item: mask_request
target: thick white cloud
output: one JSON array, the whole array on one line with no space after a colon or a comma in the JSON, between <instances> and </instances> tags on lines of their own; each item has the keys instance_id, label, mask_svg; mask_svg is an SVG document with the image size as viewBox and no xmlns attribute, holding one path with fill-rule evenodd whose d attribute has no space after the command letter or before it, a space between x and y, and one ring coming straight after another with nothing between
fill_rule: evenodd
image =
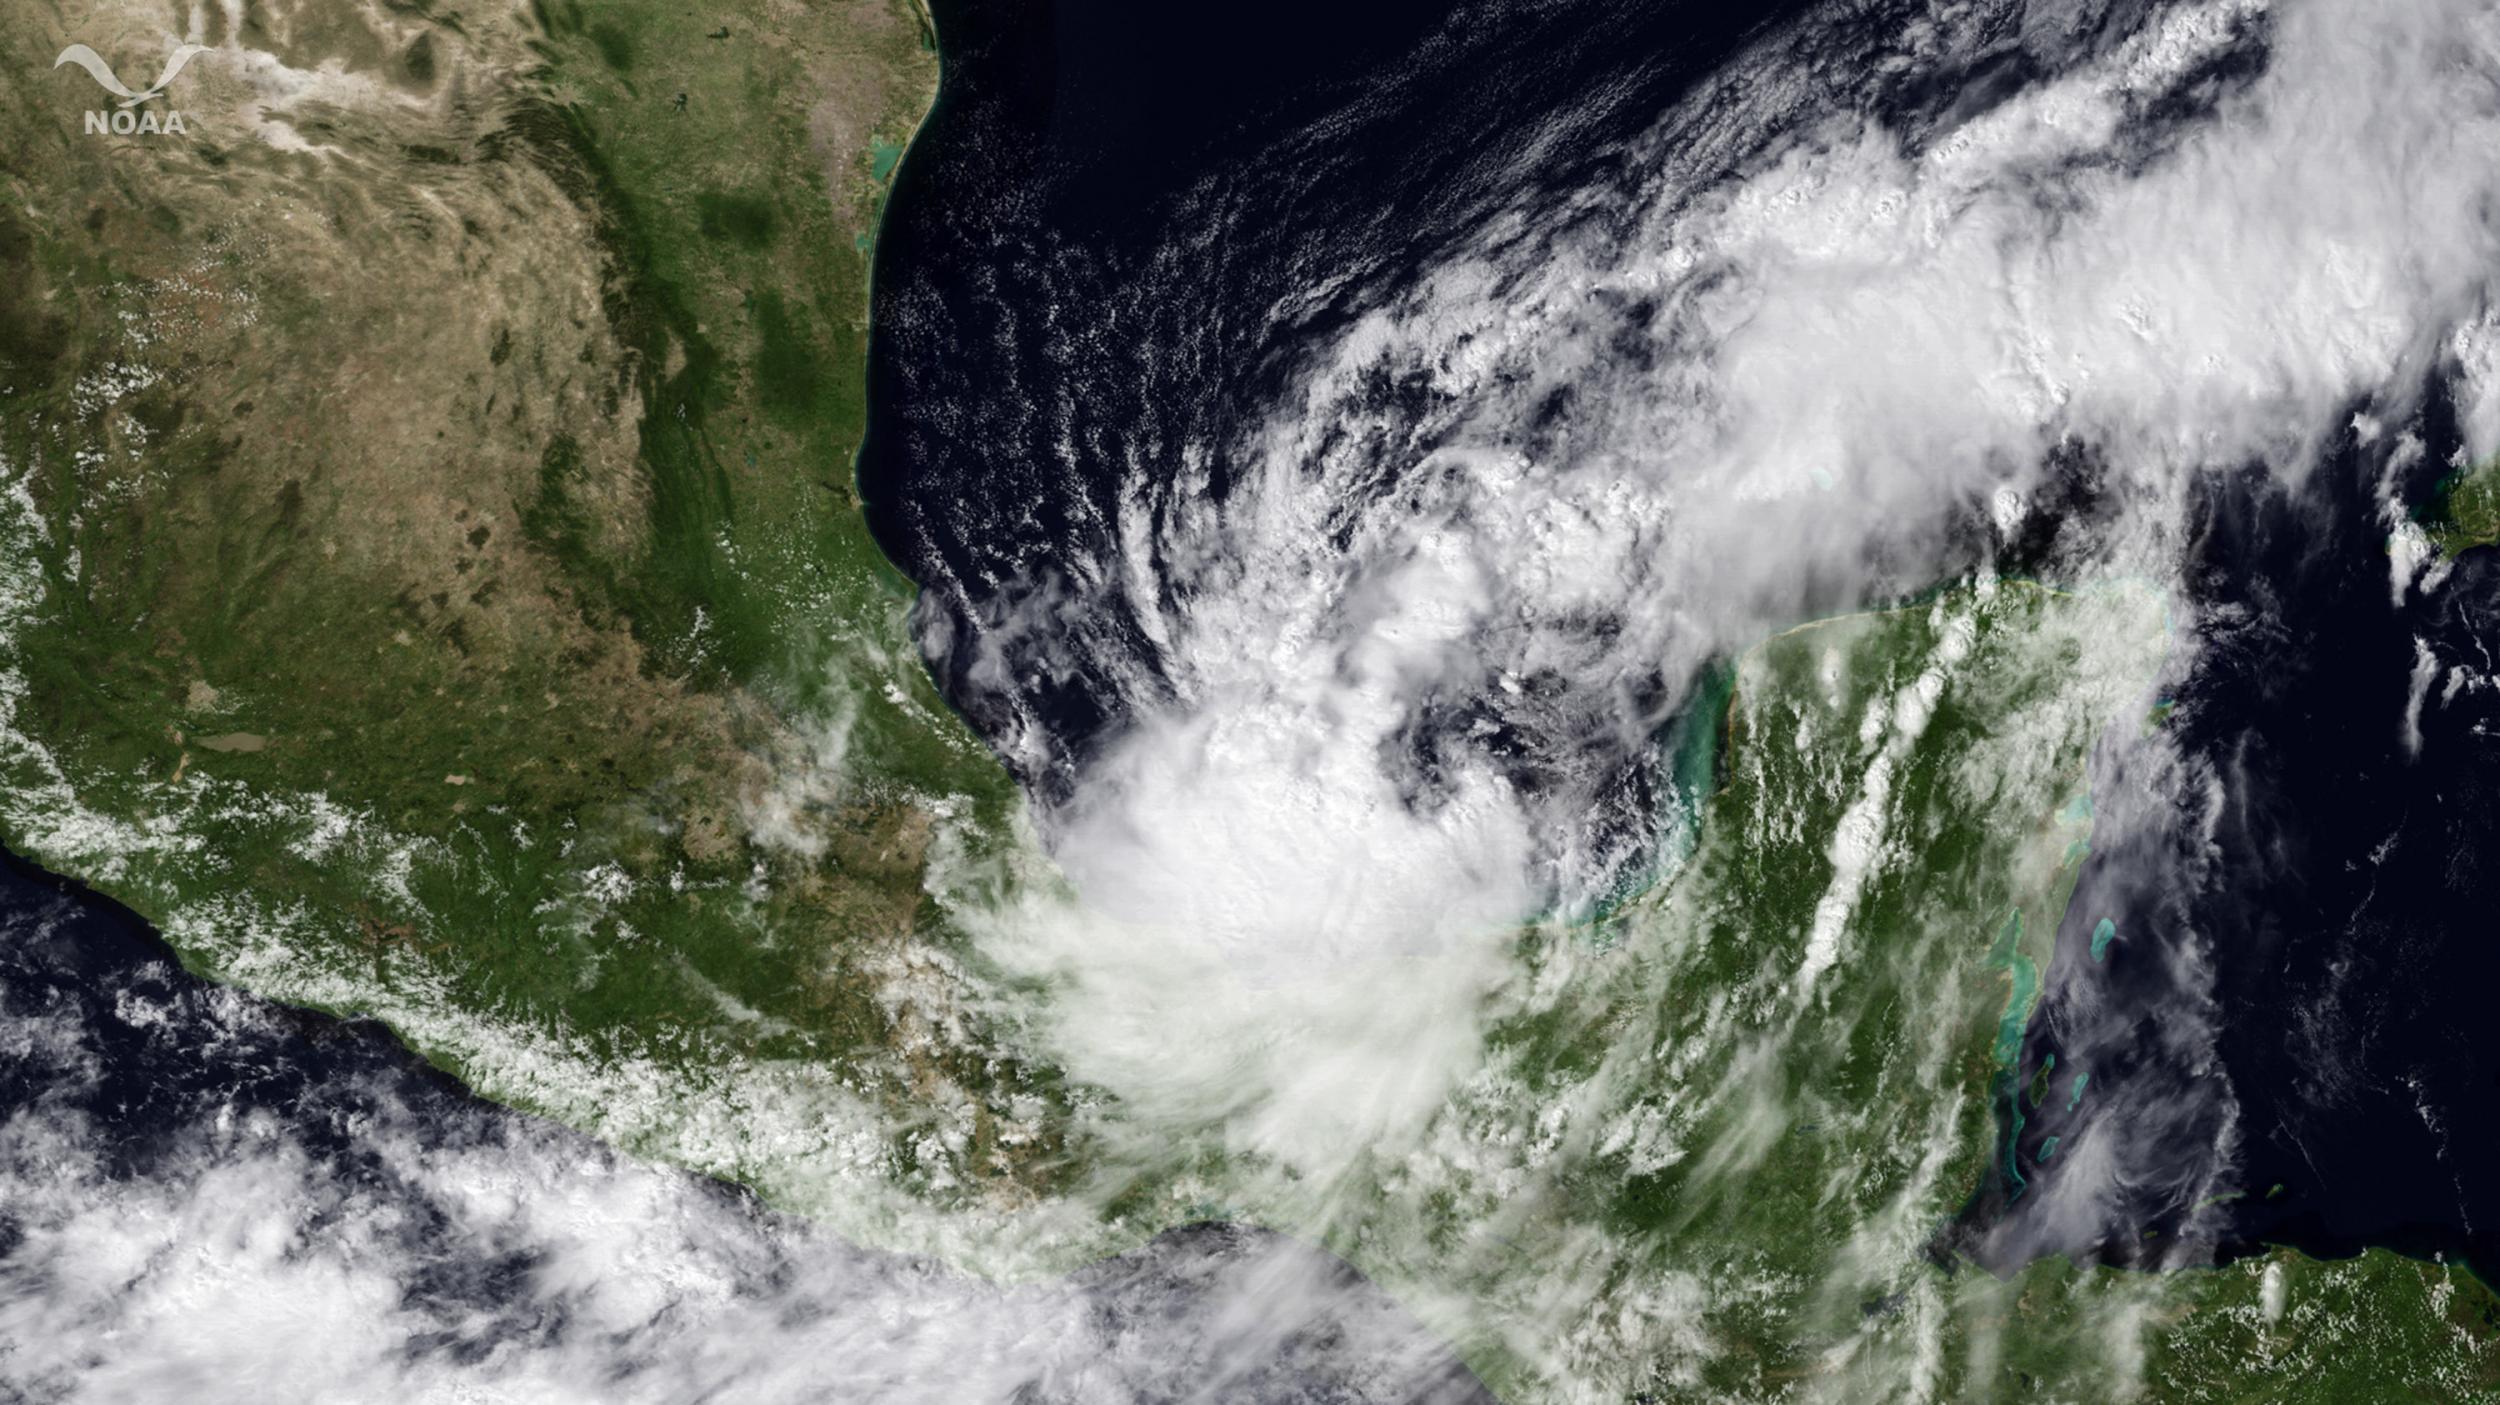
<instances>
[{"instance_id":1,"label":"thick white cloud","mask_svg":"<svg viewBox=\"0 0 2500 1405\"><path fill-rule=\"evenodd\" d=\"M1646 748L1666 689L1799 616L1915 588L1969 566L1973 523L2017 528L2060 452L2096 458L2117 514L2094 538L2067 542L2064 570L2166 579L2178 568L2179 513L2194 475L2260 462L2293 479L2364 398L2399 407L2453 354L2470 387L2488 381L2487 286L2500 246L2490 212L2500 167L2500 32L2487 5L2213 0L2158 9L2126 40L1961 119L1888 127L1813 19L1747 55L1632 147L1629 185L1534 194L1307 360L1293 390L1239 442L1194 446L1185 462L1231 464L1231 491L1135 482L1123 526L1129 569L1108 575L1159 650L1160 676L1124 700L1132 720L1051 821L1049 840L1083 902L1073 914L1019 910L990 924L992 954L1057 982L1051 1041L1072 1072L1118 1093L1147 1124L1228 1126L1231 1142L1324 1176L1416 1130L1473 1063L1479 1006L1504 986L1515 924L1605 892L1648 838L1617 784ZM1951 60L1943 24L1902 41L1903 66ZM2025 22L2053 29L2068 7L2036 6Z\"/></svg>"},{"instance_id":2,"label":"thick white cloud","mask_svg":"<svg viewBox=\"0 0 2500 1405\"><path fill-rule=\"evenodd\" d=\"M377 1059L326 1070L270 1067L289 1026L252 1000L155 981L97 993L84 1012L16 986L28 957L13 949L0 967L0 1079L35 1096L0 1108L0 1395L40 1400L841 1401L1122 1405L1141 1399L1289 1398L1308 1388L1351 1400L1412 1399L1418 1387L1472 1388L1437 1342L1330 1258L1276 1237L1226 1231L1159 1245L1053 1283L989 1284L923 1261L861 1250L693 1176L636 1165L568 1131L431 1092ZM175 1051L185 1070L137 1114L99 1093L111 1064L141 1037ZM78 938L0 936L57 960Z\"/></svg>"},{"instance_id":3,"label":"thick white cloud","mask_svg":"<svg viewBox=\"0 0 2500 1405\"><path fill-rule=\"evenodd\" d=\"M2166 579L2192 476L2257 460L2292 478L2363 398L2394 414L2426 375L2456 376L2478 445L2499 434L2489 304L2500 38L2488 7L2456 0L2221 2L2159 8L2134 38L1972 115L1888 127L1816 19L1769 40L1626 151L1613 184L1527 197L1304 362L1289 392L1239 441L1192 446L1185 462L1230 464L1233 490L1132 484L1115 573L1159 667L1131 678L1127 725L1047 821L1050 848L1074 886L963 915L995 969L1040 982L1000 993L1004 1028L1030 1031L1077 1082L1111 1191L1125 1170L1206 1164L1210 1209L1267 1169L1321 1229L1340 1194L1480 1184L1519 1202L1589 1147L1611 1085L1538 1107L1481 1074L1485 1020L1604 962L1569 945L1533 974L1517 963L1518 924L1605 892L1649 838L1618 784L1691 671L1813 610L1840 609L1964 569L1976 523L2016 531L2061 450L2104 463L2117 515L2060 565ZM1105 1399L1243 1370L1296 1325L1363 1309L1306 1258L1245 1252L1200 1275L1221 1328L1178 1342L1142 1325L1153 1276L998 1289L846 1247L558 1137L518 1129L451 1146L387 1119L358 1133L402 1190L361 1188L279 1126L196 1128L159 1176L113 1176L99 1128L56 1108L9 1124L0 1181L18 1229L0 1335L21 1345L0 1372L104 1399L204 1395L572 1399L820 1396ZM1576 1231L1519 1251L1518 1332L1552 1353L1635 1359L1669 1336L1701 1341L1699 1287L1663 1271L1600 1303L1615 1247ZM1857 873L1842 873L1805 954L1767 979L1811 994L1845 981ZM2088 1227L2094 1178L2119 1175L2113 1127L2089 1125L2064 1153L2060 1212ZM1712 1097L1756 1100L1747 1144L1688 1149L1703 1166L1763 1156L1792 1111L1733 1075ZM1666 1101L1625 1137L1662 1168L1689 1154ZM1908 69L1956 58L1944 11L1897 49ZM1376 1381L1398 1382L1424 1349L1380 1317ZM1672 1083L1696 1052L1615 1050L1632 1076ZM2155 824L2185 780L2146 761L2136 812ZM2261 44L2262 72L2224 84L2208 61ZM509 1271L466 1292L434 1270L501 1260ZM1827 852L1872 866L1880 836L1841 833ZM728 1100L705 1116L769 1125L772 1103ZM818 1123L763 1128L822 1154ZM1608 1335L1547 1331L1607 1317Z\"/></svg>"}]
</instances>

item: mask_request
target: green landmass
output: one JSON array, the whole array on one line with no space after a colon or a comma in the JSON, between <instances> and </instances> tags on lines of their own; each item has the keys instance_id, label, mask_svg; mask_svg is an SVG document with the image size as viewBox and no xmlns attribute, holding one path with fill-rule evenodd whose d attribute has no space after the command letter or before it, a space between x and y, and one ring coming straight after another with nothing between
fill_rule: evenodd
<instances>
[{"instance_id":1,"label":"green landmass","mask_svg":"<svg viewBox=\"0 0 2500 1405\"><path fill-rule=\"evenodd\" d=\"M1801 625L1730 667L1723 732L1676 739L1697 821L1648 887L1581 921L1500 934L1514 971L1479 1011L1486 1044L1414 1136L1315 1167L1241 1151L1227 1127L1060 1075L1026 1019L1053 996L989 968L977 928L1055 884L1021 835L1013 786L933 692L906 635L909 591L863 530L850 465L862 425L867 263L880 201L937 78L926 17L904 1L341 6L304 0L201 9L203 54L174 89L188 137L89 137L93 85L50 59L74 35L126 72L154 72L190 6L60 0L2 18L0 147L0 840L150 917L198 969L288 1000L377 1017L486 1094L758 1190L861 1240L928 1251L1002 1275L1056 1272L1212 1212L1323 1242L1393 1288L1511 1399L2494 1399L2492 1297L2467 1273L2383 1254L2154 1275L2041 1263L2006 1282L1937 1260L1937 1233L1986 1178L2024 1176L2004 1129L2045 1097L2094 1097L2088 1068L2016 1087L2013 1062L2092 830L2084 754L2112 719L2139 717L2166 639L2150 593L1967 580L1913 607ZM2487 474L2448 494L2449 543L2494 538Z\"/></svg>"},{"instance_id":2,"label":"green landmass","mask_svg":"<svg viewBox=\"0 0 2500 1405\"><path fill-rule=\"evenodd\" d=\"M189 113L187 139L86 134L80 110L104 99L75 68L0 92L0 457L7 483L5 842L107 890L158 923L200 969L312 1004L393 1018L428 1055L502 1098L593 1123L599 1091L535 1085L510 1032L564 1048L584 1068L644 1066L701 1084L734 1058L835 1069L842 1091L911 1124L942 1104L972 1124L948 1177L1046 1178L1046 1140L999 1141L991 1110L1053 1095L1024 1069L928 1036L931 1022L969 1022L936 974L898 1003L893 970L950 944L923 881L931 852L995 849L1017 805L1011 783L932 691L903 627L911 592L865 531L851 469L863 418L869 234L894 160L934 94L926 16L907 0L685 7L633 0L495 7L257 3L224 10L75 1L0 22L0 56L20 75L47 75L63 34L88 37L125 72L155 71L176 30L207 46L167 98Z\"/></svg>"},{"instance_id":3,"label":"green landmass","mask_svg":"<svg viewBox=\"0 0 2500 1405\"><path fill-rule=\"evenodd\" d=\"M1773 1400L2344 1400L2500 1398L2493 1295L2467 1271L2377 1253L2331 1265L2284 1252L2224 1269L2150 1273L2041 1262L2003 1282L1940 1253L1941 1235L1983 1178L2026 1178L2007 1130L2048 1097L2090 1098L2087 1068L2014 1086L2014 1060L2092 829L2084 754L2101 729L2135 717L2168 642L2160 600L2132 587L2073 593L1983 581L1912 609L1814 623L1773 640L1740 662L1719 790L1707 803L1697 851L1669 883L1625 912L1597 962L1557 934L1534 959L1579 968L1563 994L1499 1026L1495 1070L1466 1102L1472 1144L1448 1129L1408 1165L1439 1217L1394 1238L1372 1223L1339 1226L1332 1244L1414 1301L1443 1303L1452 1334L1506 1399ZM1407 1184L1373 1212L1389 1218L1419 1187ZM1463 1304L1434 1296L1446 1284L1470 1285Z\"/></svg>"},{"instance_id":4,"label":"green landmass","mask_svg":"<svg viewBox=\"0 0 2500 1405\"><path fill-rule=\"evenodd\" d=\"M2500 458L2451 474L2440 483L2422 519L2432 544L2449 557L2474 548L2500 543Z\"/></svg>"}]
</instances>

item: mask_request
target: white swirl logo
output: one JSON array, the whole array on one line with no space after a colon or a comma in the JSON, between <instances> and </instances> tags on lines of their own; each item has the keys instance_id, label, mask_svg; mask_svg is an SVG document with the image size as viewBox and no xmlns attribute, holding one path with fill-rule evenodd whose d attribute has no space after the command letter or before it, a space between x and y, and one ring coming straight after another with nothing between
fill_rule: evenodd
<instances>
[{"instance_id":1,"label":"white swirl logo","mask_svg":"<svg viewBox=\"0 0 2500 1405\"><path fill-rule=\"evenodd\" d=\"M85 114L85 130L90 135L112 134L123 135L170 133L187 135L185 115L167 106L161 119L155 109L133 112L165 92L195 56L207 51L204 45L181 44L174 48L157 80L144 90L135 91L125 84L97 52L84 44L70 44L55 61L55 70L72 64L85 70L103 89L122 100L114 113L90 111Z\"/></svg>"}]
</instances>

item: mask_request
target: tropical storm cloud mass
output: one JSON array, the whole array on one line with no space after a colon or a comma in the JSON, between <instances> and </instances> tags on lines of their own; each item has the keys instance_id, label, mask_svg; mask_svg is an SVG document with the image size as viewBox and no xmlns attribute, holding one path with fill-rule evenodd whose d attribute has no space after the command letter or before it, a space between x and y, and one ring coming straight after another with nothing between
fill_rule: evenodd
<instances>
[{"instance_id":1,"label":"tropical storm cloud mass","mask_svg":"<svg viewBox=\"0 0 2500 1405\"><path fill-rule=\"evenodd\" d=\"M22 863L0 905L0 1382L28 1398L1497 1401L2500 1398L2494 1046L2479 1037L2500 826L2500 8L2464 0L1844 4L1389 4L1362 18L854 1L813 12L531 5L464 21L301 0L186 11L99 0L0 25L29 73L74 39L92 56L0 107L34 150L0 214L0 836ZM77 125L95 73L158 72L192 131L105 145Z\"/></svg>"},{"instance_id":2,"label":"tropical storm cloud mass","mask_svg":"<svg viewBox=\"0 0 2500 1405\"><path fill-rule=\"evenodd\" d=\"M1347 1053L1378 1039L1378 1068L1317 1074L1307 1047L1283 1051L1269 1092L1325 1123L1415 1091L1436 1048L1455 1083L1478 1057L1463 1014L1516 971L1509 933L1520 921L1573 920L1673 872L1700 813L1662 740L1708 690L1709 671L1798 622L2016 579L2148 593L2164 618L2152 658L2083 652L2080 676L2135 668L2096 719L2096 846L2162 846L2180 884L2208 882L2190 842L2228 799L2230 758L2181 741L2227 719L2143 734L2101 725L2168 699L2274 623L2215 588L2218 524L2249 512L2344 513L2386 604L2470 594L2409 514L2436 479L2500 449L2488 367L2493 17L2477 8L2238 6L1976 8L1890 18L1812 11L1741 46L1646 127L1597 152L1586 129L1624 121L1605 88L1479 154L1418 237L1391 250L1353 213L1344 245L1275 234L1231 167L1184 194L1153 245L1117 267L1081 248L999 258L1018 293L1056 311L1032 339L1032 378L893 410L914 458L987 475L998 457L939 458L962 438L1020 434L1055 510L1047 539L1021 497L898 502L933 584L922 633L954 691L1022 768L1067 792L1042 810L1046 841L1089 907L1082 920L1001 927L997 947L1069 974L1073 1057L1138 1055L1161 1081L1196 1054L1232 1098L1272 998L1293 1018L1338 1022ZM1852 795L1788 992L1849 981L1848 924L1866 885L1917 866L1885 765L1953 680L1908 669L1839 756L1779 738ZM2386 741L2468 692L2488 663L2423 643L2377 679ZM2215 1011L2196 931L2161 930L2175 1059L2196 1066ZM1490 18L1469 15L1386 86L1316 125L1392 124ZM893 298L906 383L954 387L961 372L910 364L920 337L992 335L978 298L935 315L910 283ZM2086 1173L2052 1179L2027 1217L2074 1249L2109 1231ZM2187 1201L2227 1170L2229 1132L2210 1145L2098 1149L2157 1158ZM1204 261L1245 264L1262 316L1202 317ZM1242 1041L1162 1050L1134 1025L1241 1022ZM1400 963L1419 1028L1394 1028L1367 963ZM1024 232L1010 213L964 243L1001 251ZM1300 170L1320 135L1254 155ZM1154 396L1137 430L1135 379L1204 390ZM1099 917L1134 915L1134 937L1106 937ZM902 481L955 481L915 460Z\"/></svg>"}]
</instances>

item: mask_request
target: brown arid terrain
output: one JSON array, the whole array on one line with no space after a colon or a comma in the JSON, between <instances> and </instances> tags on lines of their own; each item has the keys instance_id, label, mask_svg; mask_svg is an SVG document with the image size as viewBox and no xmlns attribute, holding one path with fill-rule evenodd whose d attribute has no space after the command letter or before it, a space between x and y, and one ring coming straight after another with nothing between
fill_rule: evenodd
<instances>
[{"instance_id":1,"label":"brown arid terrain","mask_svg":"<svg viewBox=\"0 0 2500 1405\"><path fill-rule=\"evenodd\" d=\"M1040 1174L1038 1143L1000 1132L1039 1096L1010 1063L978 1055L924 873L934 844L959 857L998 849L1016 804L1007 780L934 694L904 633L909 591L862 526L850 464L862 429L869 250L887 182L936 85L933 33L910 0L674 5L104 1L15 7L0 25L0 119L15 136L0 159L0 459L6 483L5 842L136 907L204 970L300 1002L378 1015L485 1091L716 1171L761 1179L734 1107L774 1082L722 1071L777 1067L817 1105L881 1108L912 1129L846 1153L973 1194ZM131 104L64 52L76 44L130 90L185 57L171 83Z\"/></svg>"}]
</instances>

